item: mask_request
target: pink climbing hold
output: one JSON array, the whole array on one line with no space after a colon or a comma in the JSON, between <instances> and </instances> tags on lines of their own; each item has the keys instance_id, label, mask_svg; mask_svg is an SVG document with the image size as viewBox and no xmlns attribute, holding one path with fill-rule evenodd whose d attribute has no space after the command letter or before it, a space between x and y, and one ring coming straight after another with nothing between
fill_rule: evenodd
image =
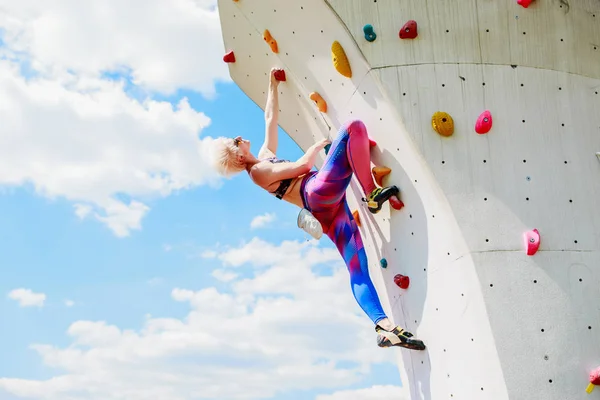
<instances>
[{"instance_id":1,"label":"pink climbing hold","mask_svg":"<svg viewBox=\"0 0 600 400\"><path fill-rule=\"evenodd\" d=\"M418 35L418 31L417 22L413 20L410 20L405 24L399 32L399 37L402 39L413 39L417 37Z\"/></svg>"},{"instance_id":2,"label":"pink climbing hold","mask_svg":"<svg viewBox=\"0 0 600 400\"><path fill-rule=\"evenodd\" d=\"M517 3L523 7L526 8L528 8L532 1L533 0L517 0Z\"/></svg>"},{"instance_id":3,"label":"pink climbing hold","mask_svg":"<svg viewBox=\"0 0 600 400\"><path fill-rule=\"evenodd\" d=\"M236 61L235 56L233 51L231 51L224 55L223 60L224 62L229 63L233 63Z\"/></svg>"},{"instance_id":4,"label":"pink climbing hold","mask_svg":"<svg viewBox=\"0 0 600 400\"><path fill-rule=\"evenodd\" d=\"M410 281L409 277L400 274L396 274L398 275L395 275L394 280L395 284L402 289L406 289L409 287Z\"/></svg>"},{"instance_id":5,"label":"pink climbing hold","mask_svg":"<svg viewBox=\"0 0 600 400\"><path fill-rule=\"evenodd\" d=\"M475 125L475 129L478 134L484 134L489 132L492 126L492 116L490 111L486 109L479 117Z\"/></svg>"},{"instance_id":6,"label":"pink climbing hold","mask_svg":"<svg viewBox=\"0 0 600 400\"><path fill-rule=\"evenodd\" d=\"M591 393L593 391L594 387L600 385L600 367L597 368L590 372L589 377L589 384L586 390L588 392L586 393Z\"/></svg>"},{"instance_id":7,"label":"pink climbing hold","mask_svg":"<svg viewBox=\"0 0 600 400\"><path fill-rule=\"evenodd\" d=\"M530 231L524 233L524 238L526 250L526 254L530 256L534 255L538 251L540 244L540 235L538 229L534 229Z\"/></svg>"}]
</instances>

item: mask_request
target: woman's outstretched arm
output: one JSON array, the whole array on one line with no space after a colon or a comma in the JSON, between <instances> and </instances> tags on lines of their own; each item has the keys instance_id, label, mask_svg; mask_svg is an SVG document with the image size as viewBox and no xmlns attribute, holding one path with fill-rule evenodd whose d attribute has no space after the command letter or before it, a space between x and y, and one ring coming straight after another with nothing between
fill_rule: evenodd
<instances>
[{"instance_id":1,"label":"woman's outstretched arm","mask_svg":"<svg viewBox=\"0 0 600 400\"><path fill-rule=\"evenodd\" d=\"M269 86L268 88L267 99L265 107L265 140L258 154L259 158L263 158L276 155L278 144L278 122L279 110L278 93L277 89L280 82L275 78L274 74L277 68L272 68L270 72Z\"/></svg>"}]
</instances>

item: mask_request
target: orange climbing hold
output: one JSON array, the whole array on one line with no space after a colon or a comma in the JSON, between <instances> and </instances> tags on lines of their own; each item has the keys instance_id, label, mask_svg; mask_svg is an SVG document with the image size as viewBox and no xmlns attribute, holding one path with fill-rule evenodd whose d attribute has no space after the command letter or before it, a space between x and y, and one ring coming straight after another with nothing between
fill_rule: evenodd
<instances>
[{"instance_id":1,"label":"orange climbing hold","mask_svg":"<svg viewBox=\"0 0 600 400\"><path fill-rule=\"evenodd\" d=\"M263 33L263 38L265 42L269 45L271 49L274 53L278 53L278 47L277 42L272 36L269 30L267 28Z\"/></svg>"},{"instance_id":2,"label":"orange climbing hold","mask_svg":"<svg viewBox=\"0 0 600 400\"><path fill-rule=\"evenodd\" d=\"M352 213L354 220L355 220L358 227L361 227L360 216L358 212L358 210L354 210Z\"/></svg>"},{"instance_id":3,"label":"orange climbing hold","mask_svg":"<svg viewBox=\"0 0 600 400\"><path fill-rule=\"evenodd\" d=\"M342 75L348 78L352 78L352 72L349 61L344 50L341 45L338 41L334 41L331 48L332 55L332 59L335 69Z\"/></svg>"},{"instance_id":4,"label":"orange climbing hold","mask_svg":"<svg viewBox=\"0 0 600 400\"><path fill-rule=\"evenodd\" d=\"M316 104L320 112L325 113L327 112L327 104L320 94L316 92L312 92L310 95L310 99L314 101Z\"/></svg>"},{"instance_id":5,"label":"orange climbing hold","mask_svg":"<svg viewBox=\"0 0 600 400\"><path fill-rule=\"evenodd\" d=\"M372 173L374 178L376 182L379 186L383 186L382 179L386 176L391 172L391 169L386 167L373 167L372 169Z\"/></svg>"},{"instance_id":6,"label":"orange climbing hold","mask_svg":"<svg viewBox=\"0 0 600 400\"><path fill-rule=\"evenodd\" d=\"M443 136L447 137L452 135L454 131L454 123L452 117L448 113L444 112L435 112L432 118L432 126L435 131L439 134Z\"/></svg>"},{"instance_id":7,"label":"orange climbing hold","mask_svg":"<svg viewBox=\"0 0 600 400\"><path fill-rule=\"evenodd\" d=\"M233 63L236 61L235 56L233 51L231 51L224 55L223 60L224 62L229 63Z\"/></svg>"}]
</instances>

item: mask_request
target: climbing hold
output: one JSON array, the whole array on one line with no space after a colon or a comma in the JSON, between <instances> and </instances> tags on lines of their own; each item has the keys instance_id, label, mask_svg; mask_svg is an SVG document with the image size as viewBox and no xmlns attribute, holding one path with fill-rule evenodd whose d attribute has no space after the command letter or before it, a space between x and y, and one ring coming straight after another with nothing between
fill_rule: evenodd
<instances>
[{"instance_id":1,"label":"climbing hold","mask_svg":"<svg viewBox=\"0 0 600 400\"><path fill-rule=\"evenodd\" d=\"M377 143L375 140L369 138L369 147L374 147L378 144ZM598 154L600 154L599 152Z\"/></svg>"},{"instance_id":2,"label":"climbing hold","mask_svg":"<svg viewBox=\"0 0 600 400\"><path fill-rule=\"evenodd\" d=\"M402 39L413 39L417 37L418 35L417 22L413 20L410 20L403 26L399 32L399 37Z\"/></svg>"},{"instance_id":3,"label":"climbing hold","mask_svg":"<svg viewBox=\"0 0 600 400\"><path fill-rule=\"evenodd\" d=\"M395 284L402 289L406 289L409 287L410 281L409 277L400 274L396 274L398 275L395 275L394 280Z\"/></svg>"},{"instance_id":4,"label":"climbing hold","mask_svg":"<svg viewBox=\"0 0 600 400\"><path fill-rule=\"evenodd\" d=\"M390 204L395 210L399 210L403 208L404 207L404 203L395 196L391 196L389 200Z\"/></svg>"},{"instance_id":5,"label":"climbing hold","mask_svg":"<svg viewBox=\"0 0 600 400\"><path fill-rule=\"evenodd\" d=\"M600 152L596 152L596 156L600 162Z\"/></svg>"},{"instance_id":6,"label":"climbing hold","mask_svg":"<svg viewBox=\"0 0 600 400\"><path fill-rule=\"evenodd\" d=\"M223 60L224 62L229 63L233 63L236 61L235 56L233 51L229 51L228 53L224 55Z\"/></svg>"},{"instance_id":7,"label":"climbing hold","mask_svg":"<svg viewBox=\"0 0 600 400\"><path fill-rule=\"evenodd\" d=\"M361 227L360 216L358 212L358 210L354 210L352 213L354 220L355 220L358 227Z\"/></svg>"},{"instance_id":8,"label":"climbing hold","mask_svg":"<svg viewBox=\"0 0 600 400\"><path fill-rule=\"evenodd\" d=\"M537 229L532 230L524 233L523 237L524 239L526 250L526 254L530 256L535 254L538 250L540 245L540 235Z\"/></svg>"},{"instance_id":9,"label":"climbing hold","mask_svg":"<svg viewBox=\"0 0 600 400\"><path fill-rule=\"evenodd\" d=\"M344 50L341 45L338 41L334 41L331 48L332 55L332 59L335 69L342 75L346 77L350 78L352 77L352 73L349 61Z\"/></svg>"},{"instance_id":10,"label":"climbing hold","mask_svg":"<svg viewBox=\"0 0 600 400\"><path fill-rule=\"evenodd\" d=\"M286 77L285 72L283 69L279 69L274 72L274 76L277 81L286 81Z\"/></svg>"},{"instance_id":11,"label":"climbing hold","mask_svg":"<svg viewBox=\"0 0 600 400\"><path fill-rule=\"evenodd\" d=\"M263 38L265 42L269 45L271 49L274 53L278 53L278 47L277 42L272 36L269 30L267 28L263 33Z\"/></svg>"},{"instance_id":12,"label":"climbing hold","mask_svg":"<svg viewBox=\"0 0 600 400\"><path fill-rule=\"evenodd\" d=\"M517 3L523 7L526 8L528 8L532 1L533 0L517 0Z\"/></svg>"},{"instance_id":13,"label":"climbing hold","mask_svg":"<svg viewBox=\"0 0 600 400\"><path fill-rule=\"evenodd\" d=\"M372 173L374 178L376 182L379 186L383 186L382 179L386 176L391 172L391 169L386 167L373 167L372 169Z\"/></svg>"},{"instance_id":14,"label":"climbing hold","mask_svg":"<svg viewBox=\"0 0 600 400\"><path fill-rule=\"evenodd\" d=\"M448 113L442 112L435 112L432 118L432 126L435 131L439 134L443 136L447 137L452 135L454 131L454 123L452 117Z\"/></svg>"},{"instance_id":15,"label":"climbing hold","mask_svg":"<svg viewBox=\"0 0 600 400\"><path fill-rule=\"evenodd\" d=\"M598 367L591 372L589 376L589 382L590 382L586 389L586 393L591 393L596 385L600 385L600 367Z\"/></svg>"},{"instance_id":16,"label":"climbing hold","mask_svg":"<svg viewBox=\"0 0 600 400\"><path fill-rule=\"evenodd\" d=\"M370 42L376 41L375 40L377 36L376 33L375 33L372 25L370 24L366 24L363 28L364 36L365 34L365 39Z\"/></svg>"},{"instance_id":17,"label":"climbing hold","mask_svg":"<svg viewBox=\"0 0 600 400\"><path fill-rule=\"evenodd\" d=\"M310 99L314 101L316 104L320 112L325 113L327 112L327 104L320 94L316 92L312 92L310 95Z\"/></svg>"},{"instance_id":18,"label":"climbing hold","mask_svg":"<svg viewBox=\"0 0 600 400\"><path fill-rule=\"evenodd\" d=\"M492 116L489 110L486 110L481 114L476 122L475 127L476 132L479 134L484 134L489 132L492 126Z\"/></svg>"},{"instance_id":19,"label":"climbing hold","mask_svg":"<svg viewBox=\"0 0 600 400\"><path fill-rule=\"evenodd\" d=\"M324 148L325 154L328 155L328 153L331 147L331 143L327 144Z\"/></svg>"},{"instance_id":20,"label":"climbing hold","mask_svg":"<svg viewBox=\"0 0 600 400\"><path fill-rule=\"evenodd\" d=\"M380 263L381 267L385 269L386 267L387 269L388 264L387 260L384 258L383 257L380 261Z\"/></svg>"}]
</instances>

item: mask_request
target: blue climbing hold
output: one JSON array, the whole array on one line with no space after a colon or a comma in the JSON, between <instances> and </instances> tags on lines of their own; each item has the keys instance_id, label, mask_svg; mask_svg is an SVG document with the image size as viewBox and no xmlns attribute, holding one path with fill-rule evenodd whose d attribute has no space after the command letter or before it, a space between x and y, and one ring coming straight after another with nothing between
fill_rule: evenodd
<instances>
[{"instance_id":1,"label":"blue climbing hold","mask_svg":"<svg viewBox=\"0 0 600 400\"><path fill-rule=\"evenodd\" d=\"M386 259L384 258L380 260L380 264L382 268L387 268L387 266L388 264Z\"/></svg>"},{"instance_id":2,"label":"blue climbing hold","mask_svg":"<svg viewBox=\"0 0 600 400\"><path fill-rule=\"evenodd\" d=\"M364 34L367 41L371 42L375 41L376 37L377 37L376 33L375 33L372 25L370 24L368 24L363 27Z\"/></svg>"}]
</instances>

